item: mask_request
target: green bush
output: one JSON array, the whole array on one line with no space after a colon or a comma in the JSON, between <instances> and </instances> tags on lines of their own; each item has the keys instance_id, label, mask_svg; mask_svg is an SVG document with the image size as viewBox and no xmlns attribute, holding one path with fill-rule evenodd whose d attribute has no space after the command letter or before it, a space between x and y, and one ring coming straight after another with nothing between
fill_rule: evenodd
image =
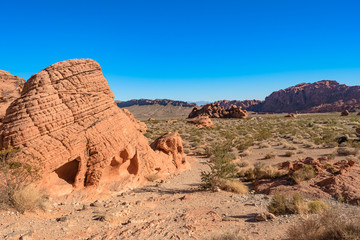
<instances>
[{"instance_id":1,"label":"green bush","mask_svg":"<svg viewBox=\"0 0 360 240\"><path fill-rule=\"evenodd\" d=\"M231 146L232 148L231 142L227 141L219 144L214 145L211 150L211 157L207 163L210 168L210 172L203 171L201 174L201 179L203 183L202 187L206 188L221 187L219 186L221 179L228 180L235 177L237 174L237 167L232 161L234 158L233 153L231 153Z\"/></svg>"}]
</instances>

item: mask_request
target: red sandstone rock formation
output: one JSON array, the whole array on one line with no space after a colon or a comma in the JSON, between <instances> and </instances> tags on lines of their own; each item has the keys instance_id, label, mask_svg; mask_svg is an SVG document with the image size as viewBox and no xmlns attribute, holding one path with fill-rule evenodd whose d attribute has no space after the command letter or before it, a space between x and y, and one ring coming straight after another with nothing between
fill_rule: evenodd
<instances>
[{"instance_id":1,"label":"red sandstone rock formation","mask_svg":"<svg viewBox=\"0 0 360 240\"><path fill-rule=\"evenodd\" d=\"M207 116L211 118L247 118L248 114L246 110L242 110L241 107L236 107L238 106L234 105L229 109L225 109L225 108L213 103L204 105L200 110L196 106L189 115L188 118L194 118L198 116Z\"/></svg>"},{"instance_id":2,"label":"red sandstone rock formation","mask_svg":"<svg viewBox=\"0 0 360 240\"><path fill-rule=\"evenodd\" d=\"M215 126L211 120L208 116L198 116L194 118L188 120L189 123L195 124L198 126L196 127L203 128L214 128Z\"/></svg>"},{"instance_id":3,"label":"red sandstone rock formation","mask_svg":"<svg viewBox=\"0 0 360 240\"><path fill-rule=\"evenodd\" d=\"M8 108L12 101L13 101L20 96L20 93L24 85L25 81L24 79L14 75L11 75L9 72L0 70L0 122L3 117L4 117L6 109Z\"/></svg>"},{"instance_id":4,"label":"red sandstone rock formation","mask_svg":"<svg viewBox=\"0 0 360 240\"><path fill-rule=\"evenodd\" d=\"M117 191L127 187L135 187L145 182L145 176L155 172L170 174L188 167L178 135L166 135L166 141L176 144L165 151L163 142L154 143L156 151L152 150L147 140L139 131L144 131L144 125L136 121L130 112L118 108L114 101L114 95L110 89L98 63L89 59L77 59L60 62L52 65L34 75L26 82L19 98L15 100L7 110L3 123L0 127L0 148L11 145L21 149L18 158L23 154L32 154L41 160L43 177L41 184L48 189L50 193L59 195L69 193L76 189L89 189L93 185L99 190L110 190Z\"/></svg>"},{"instance_id":5,"label":"red sandstone rock formation","mask_svg":"<svg viewBox=\"0 0 360 240\"><path fill-rule=\"evenodd\" d=\"M308 83L302 83L292 87L287 88L287 89L274 92L266 98L264 103L259 107L259 111L268 112L297 112L295 111L304 112L316 112L343 111L343 109L348 109L352 111L356 109L360 109L360 86L354 86L350 87L345 85L341 85L335 81L324 80L310 84Z\"/></svg>"},{"instance_id":6,"label":"red sandstone rock formation","mask_svg":"<svg viewBox=\"0 0 360 240\"><path fill-rule=\"evenodd\" d=\"M330 163L327 158L322 158L316 159L309 157L305 159L292 162L284 162L279 165L279 169L286 170L288 171L288 175L275 179L265 179L257 180L254 187L257 192L269 194L276 192L289 193L299 192L310 197L318 198L337 197L341 195L348 203L360 205L360 190L358 186L360 182L360 168L353 160L345 160L339 161L333 164ZM294 184L288 176L290 176L296 171L302 169L305 165L309 165L313 167L315 174L314 178L308 181L304 181L298 184Z\"/></svg>"},{"instance_id":7,"label":"red sandstone rock formation","mask_svg":"<svg viewBox=\"0 0 360 240\"><path fill-rule=\"evenodd\" d=\"M349 116L350 112L347 110L341 112L341 116Z\"/></svg>"},{"instance_id":8,"label":"red sandstone rock formation","mask_svg":"<svg viewBox=\"0 0 360 240\"><path fill-rule=\"evenodd\" d=\"M243 100L245 101L234 100L228 101L230 100L218 100L220 101L215 101L214 104L216 104L220 106L220 107L224 107L225 109L229 109L234 105L240 107L245 110L250 111L254 111L255 108L256 110L257 105L265 101L257 100Z\"/></svg>"}]
</instances>

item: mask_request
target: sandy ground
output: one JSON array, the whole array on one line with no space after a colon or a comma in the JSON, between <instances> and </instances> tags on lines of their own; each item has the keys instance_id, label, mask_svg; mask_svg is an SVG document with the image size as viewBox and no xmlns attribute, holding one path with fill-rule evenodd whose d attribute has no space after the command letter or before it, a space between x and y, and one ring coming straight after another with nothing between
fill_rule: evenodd
<instances>
[{"instance_id":1,"label":"sandy ground","mask_svg":"<svg viewBox=\"0 0 360 240\"><path fill-rule=\"evenodd\" d=\"M256 214L266 211L266 206L270 200L269 196L251 193L243 195L225 192L212 192L199 190L200 178L201 171L208 170L205 159L200 158L197 162L192 162L192 169L161 182L149 182L146 186L121 193L100 201L81 203L69 200L52 200L49 209L32 213L19 214L11 211L0 211L0 236L6 239L97 239L209 239L222 233L231 232L239 232L248 239L285 239L286 231L291 224L295 224L302 218L307 218L307 215L292 215L280 216L273 220L265 222L259 222L255 221ZM360 208L353 206L332 202L345 214L360 214Z\"/></svg>"}]
</instances>

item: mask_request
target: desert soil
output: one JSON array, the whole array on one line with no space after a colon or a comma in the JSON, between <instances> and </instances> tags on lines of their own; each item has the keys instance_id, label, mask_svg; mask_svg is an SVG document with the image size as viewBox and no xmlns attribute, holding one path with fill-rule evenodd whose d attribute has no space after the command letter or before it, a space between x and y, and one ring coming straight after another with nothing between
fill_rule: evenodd
<instances>
[{"instance_id":1,"label":"desert soil","mask_svg":"<svg viewBox=\"0 0 360 240\"><path fill-rule=\"evenodd\" d=\"M239 232L248 239L285 239L287 228L301 219L309 217L308 215L284 215L270 221L260 222L255 221L256 214L266 211L266 206L270 200L269 196L251 193L242 195L222 191L218 192L203 191L198 188L201 182L200 175L201 171L207 170L206 159L199 158L198 161L192 162L192 169L160 182L149 182L146 186L121 193L108 198L92 202L81 203L73 200L52 200L47 210L21 214L10 211L4 211L0 213L0 235L6 239L19 239L22 235L24 239L90 239L94 240L117 239L209 239L220 234L230 232ZM340 209L345 214L352 215L360 214L360 208L332 201L328 202Z\"/></svg>"}]
</instances>

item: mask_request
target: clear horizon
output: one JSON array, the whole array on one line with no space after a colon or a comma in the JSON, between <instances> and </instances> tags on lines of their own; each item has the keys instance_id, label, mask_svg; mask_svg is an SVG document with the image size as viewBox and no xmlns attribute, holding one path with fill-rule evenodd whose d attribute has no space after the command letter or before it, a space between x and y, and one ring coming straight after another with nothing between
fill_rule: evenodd
<instances>
[{"instance_id":1,"label":"clear horizon","mask_svg":"<svg viewBox=\"0 0 360 240\"><path fill-rule=\"evenodd\" d=\"M287 88L303 82L310 83L322 80L334 80L350 86L360 85L360 46L359 15L360 1L330 1L320 0L288 1L282 0L268 1L264 0L252 1L201 1L138 1L70 1L52 2L36 1L3 1L0 22L2 36L0 40L0 69L10 72L26 79L50 65L60 61L76 58L91 58L99 63L116 99L123 101L142 98L147 99L169 99L186 101L247 100L262 100L274 91Z\"/></svg>"}]
</instances>

